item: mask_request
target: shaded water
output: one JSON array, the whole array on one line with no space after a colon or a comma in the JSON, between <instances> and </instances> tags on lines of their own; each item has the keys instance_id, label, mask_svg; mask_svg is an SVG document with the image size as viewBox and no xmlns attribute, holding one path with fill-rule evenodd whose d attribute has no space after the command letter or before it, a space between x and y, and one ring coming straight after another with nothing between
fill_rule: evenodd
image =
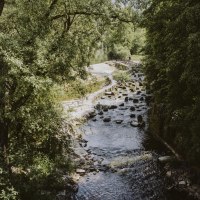
<instances>
[{"instance_id":1,"label":"shaded water","mask_svg":"<svg viewBox=\"0 0 200 200\"><path fill-rule=\"evenodd\" d=\"M123 88L117 88L114 90L115 94L114 96L106 97L99 100L99 103L105 105L117 105L117 109L109 109L109 110L99 114L100 110L97 113L96 117L88 121L83 127L84 135L84 139L88 141L86 149L93 157L94 163L94 167L98 172L91 172L82 177L79 181L79 190L76 196L76 200L113 200L160 199L166 199L164 195L164 188L163 181L157 162L157 155L153 152L144 150L143 143L145 136L145 132L144 128L134 127L130 125L131 121L136 120L138 115L142 115L145 122L146 118L147 108L145 101L140 97L144 97L146 93L142 86L139 86L139 82L143 80L136 74L134 78L136 92L131 92L130 87ZM102 120L107 117L111 117L111 122L105 122ZM124 102L126 95L131 98L128 102ZM133 103L133 99L139 99L138 103ZM131 106L135 106L135 111L131 111ZM130 117L131 114L135 114L135 118ZM123 122L119 124L118 120L123 120ZM119 106L122 102L124 105Z\"/></svg>"}]
</instances>

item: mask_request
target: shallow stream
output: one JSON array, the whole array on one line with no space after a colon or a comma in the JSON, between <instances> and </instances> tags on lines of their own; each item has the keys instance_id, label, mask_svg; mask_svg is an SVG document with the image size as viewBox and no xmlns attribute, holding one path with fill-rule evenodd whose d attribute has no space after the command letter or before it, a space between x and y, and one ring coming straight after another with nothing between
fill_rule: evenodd
<instances>
[{"instance_id":1,"label":"shallow stream","mask_svg":"<svg viewBox=\"0 0 200 200\"><path fill-rule=\"evenodd\" d=\"M89 157L93 160L92 168L90 165L90 172L81 177L79 181L79 190L76 196L76 200L134 200L139 199L143 200L156 199L165 199L163 179L157 161L158 155L151 151L146 151L143 145L145 137L145 126L139 127L137 125L137 118L140 114L146 124L147 112L148 108L145 101L146 92L143 86L143 75L140 73L135 73L132 82L116 86L113 90L109 92L99 100L96 111L96 115L85 124L82 128L84 134L83 139L88 142L85 150L89 153ZM113 105L118 107L114 109ZM134 122L132 126L130 122Z\"/></svg>"}]
</instances>

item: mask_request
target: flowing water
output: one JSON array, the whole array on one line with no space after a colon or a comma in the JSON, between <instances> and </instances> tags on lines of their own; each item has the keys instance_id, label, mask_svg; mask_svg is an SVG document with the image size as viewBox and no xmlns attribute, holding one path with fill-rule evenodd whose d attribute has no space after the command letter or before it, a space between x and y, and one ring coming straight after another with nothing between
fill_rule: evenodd
<instances>
[{"instance_id":1,"label":"flowing water","mask_svg":"<svg viewBox=\"0 0 200 200\"><path fill-rule=\"evenodd\" d=\"M133 77L133 83L122 87L115 87L114 94L103 97L99 101L98 105L108 105L109 107L112 105L117 105L117 108L113 109L104 109L99 106L96 111L97 115L86 123L83 127L84 135L84 139L88 141L86 149L94 161L93 166L95 170L92 172L88 173L79 180L79 190L76 196L76 200L134 200L165 199L163 179L158 164L157 159L158 155L155 153L150 151L146 151L143 145L145 134L145 128L131 126L131 122L135 120L135 124L137 121L137 116L141 115L146 122L148 108L145 101L146 92L142 85L143 78L141 74L137 73ZM105 117L111 119L109 122L104 122ZM129 96L129 100L125 103L125 98ZM135 91L130 89L134 87ZM138 101L132 99L138 99Z\"/></svg>"}]
</instances>

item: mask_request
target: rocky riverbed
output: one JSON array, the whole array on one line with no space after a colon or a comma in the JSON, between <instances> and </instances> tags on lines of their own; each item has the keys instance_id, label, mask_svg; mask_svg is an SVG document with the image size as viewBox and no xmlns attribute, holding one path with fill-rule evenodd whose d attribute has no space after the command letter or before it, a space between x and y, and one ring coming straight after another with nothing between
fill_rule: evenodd
<instances>
[{"instance_id":1,"label":"rocky riverbed","mask_svg":"<svg viewBox=\"0 0 200 200\"><path fill-rule=\"evenodd\" d=\"M74 162L77 168L73 176L74 181L78 184L77 192L72 198L78 200L113 200L156 199L184 199L192 199L183 192L177 192L177 187L184 189L190 184L184 177L173 180L177 173L169 164L170 157L163 157L154 151L146 149L144 144L146 139L147 118L148 104L151 98L146 92L144 84L144 76L141 72L140 65L134 65L132 72L132 80L124 83L118 83L113 87L105 91L94 106L94 110L90 113L88 121L83 124L79 130L81 132L74 147ZM173 186L176 181L177 183L176 187Z\"/></svg>"}]
</instances>

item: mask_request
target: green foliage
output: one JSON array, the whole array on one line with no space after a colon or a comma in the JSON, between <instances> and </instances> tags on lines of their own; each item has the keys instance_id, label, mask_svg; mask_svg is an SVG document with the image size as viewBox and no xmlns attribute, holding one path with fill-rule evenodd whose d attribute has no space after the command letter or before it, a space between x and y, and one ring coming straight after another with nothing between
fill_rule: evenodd
<instances>
[{"instance_id":1,"label":"green foliage","mask_svg":"<svg viewBox=\"0 0 200 200\"><path fill-rule=\"evenodd\" d=\"M152 126L153 130L160 133L163 132L163 137L168 140L171 144L189 160L197 164L200 164L200 141L199 132L200 128L199 123L199 113L200 109L199 105L200 92L199 88L200 78L200 70L199 66L200 62L200 36L199 22L200 18L200 2L191 0L187 1L175 1L169 0L165 1L159 0L153 0L151 6L146 10L144 23L147 30L147 42L146 51L147 57L145 70L146 72L148 83L154 92L155 102L163 108L161 109L156 108L157 112L154 111L154 115L162 115L159 121L157 127L162 127L162 130Z\"/></svg>"},{"instance_id":2,"label":"green foliage","mask_svg":"<svg viewBox=\"0 0 200 200\"><path fill-rule=\"evenodd\" d=\"M79 80L73 81L67 84L68 83L66 83L62 85L55 85L53 90L54 90L55 95L55 99L58 101L64 101L69 100L82 98L86 96L87 94L92 93L99 90L105 85L107 84L107 80L103 79L104 80L98 80L95 78L91 79L93 80Z\"/></svg>"},{"instance_id":3,"label":"green foliage","mask_svg":"<svg viewBox=\"0 0 200 200\"><path fill-rule=\"evenodd\" d=\"M84 0L80 1L58 0L8 0L0 9L0 120L0 166L3 170L0 192L1 199L31 199L50 199L54 197L43 191L50 188L51 192L59 185L63 185L62 176L70 171L71 167L68 156L69 150L69 135L63 128L64 124L60 107L55 103L51 88L56 84L68 83L75 82L78 78L87 79L87 73L84 66L89 65L91 59L100 41L102 41L108 27L113 26L117 27L125 22L134 22L136 13L131 9L132 5L121 5L121 1L113 2L110 0ZM85 94L85 87L79 84L74 87L79 88L81 95Z\"/></svg>"},{"instance_id":4,"label":"green foliage","mask_svg":"<svg viewBox=\"0 0 200 200\"><path fill-rule=\"evenodd\" d=\"M118 70L118 71L114 73L113 78L117 81L122 82L126 82L131 80L131 76L129 72L120 70Z\"/></svg>"}]
</instances>

